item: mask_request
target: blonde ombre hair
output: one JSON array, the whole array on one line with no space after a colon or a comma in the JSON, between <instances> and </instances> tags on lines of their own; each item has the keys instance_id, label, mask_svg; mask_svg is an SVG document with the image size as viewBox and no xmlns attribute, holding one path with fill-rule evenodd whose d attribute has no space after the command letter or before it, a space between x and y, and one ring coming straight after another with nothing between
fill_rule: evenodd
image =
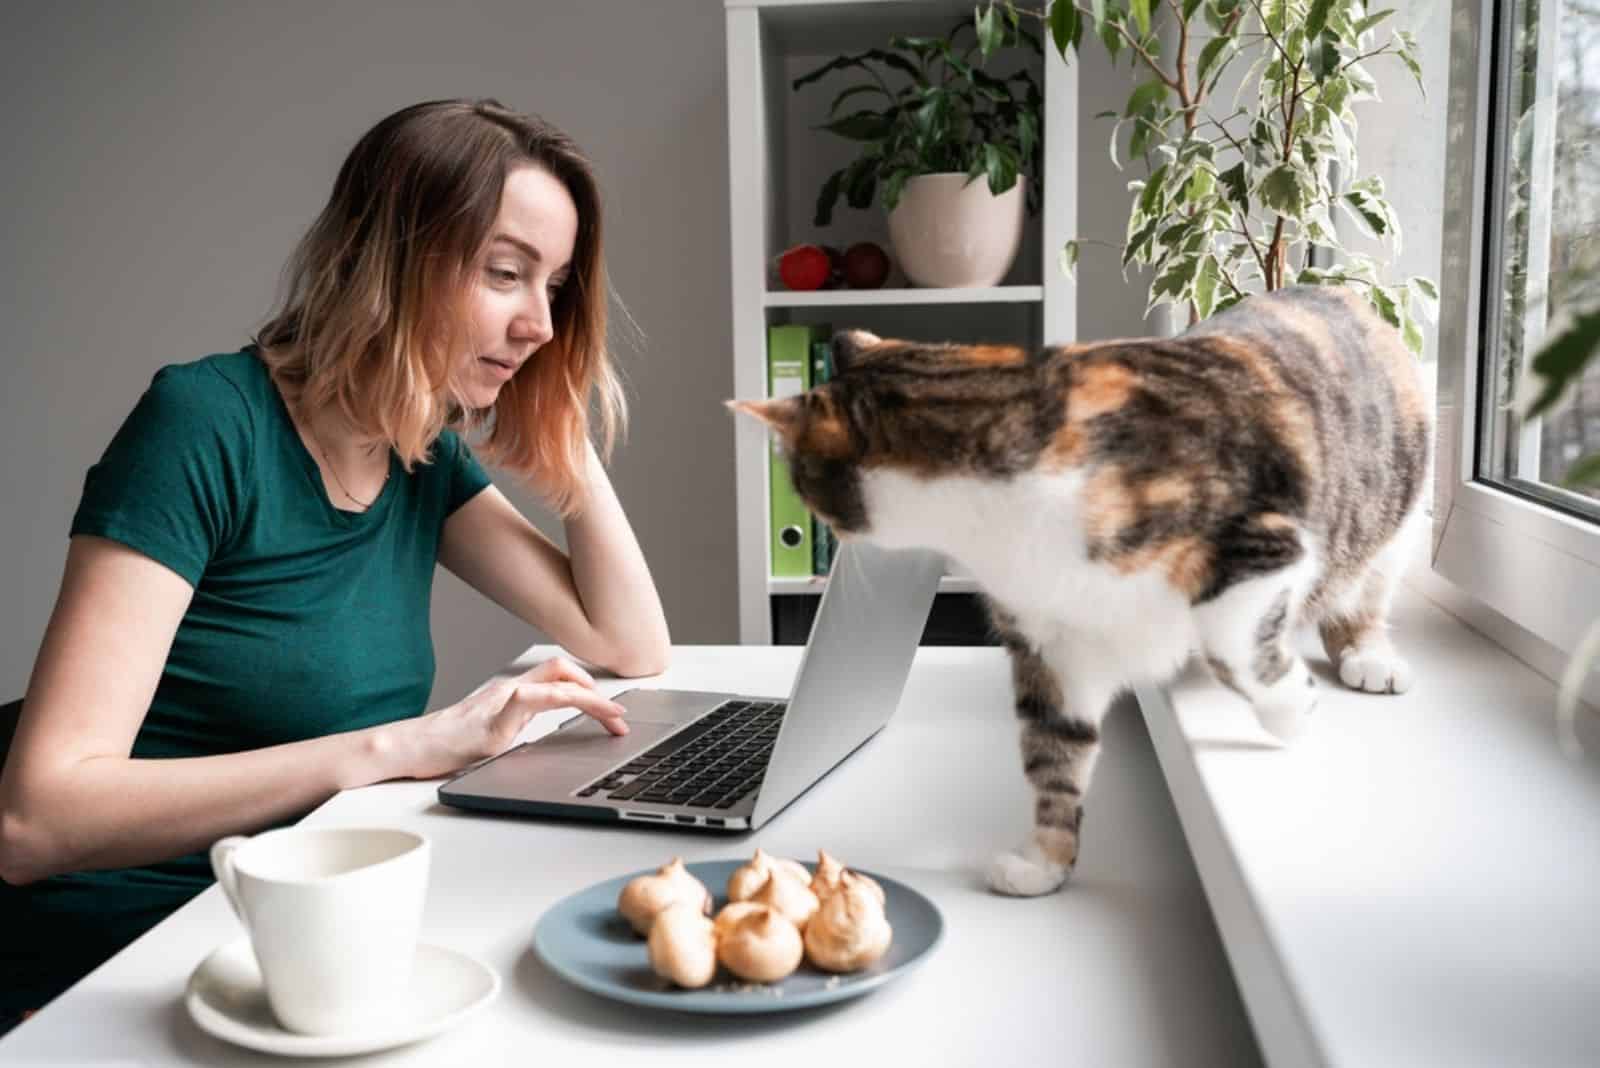
<instances>
[{"instance_id":1,"label":"blonde ombre hair","mask_svg":"<svg viewBox=\"0 0 1600 1068\"><path fill-rule=\"evenodd\" d=\"M533 482L564 515L581 504L592 405L606 456L626 418L625 401L605 343L608 284L603 258L601 197L589 162L569 137L548 123L486 99L433 101L410 106L382 120L361 138L342 165L328 203L297 246L285 270L285 293L279 308L253 340L262 358L297 409L314 412L333 406L363 435L389 444L409 471L428 460L432 444L446 426L488 431L479 447L487 460ZM503 386L491 411L470 411L450 383L452 357L470 336L464 303L498 214L504 181L512 169L539 166L563 183L577 208L578 227L568 281L560 287L551 310L554 337Z\"/></svg>"}]
</instances>

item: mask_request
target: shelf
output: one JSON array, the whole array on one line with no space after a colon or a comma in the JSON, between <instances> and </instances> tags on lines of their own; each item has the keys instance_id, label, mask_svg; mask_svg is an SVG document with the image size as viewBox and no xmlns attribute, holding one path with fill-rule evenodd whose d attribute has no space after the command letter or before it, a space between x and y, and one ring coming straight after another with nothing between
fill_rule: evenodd
<instances>
[{"instance_id":1,"label":"shelf","mask_svg":"<svg viewBox=\"0 0 1600 1068\"><path fill-rule=\"evenodd\" d=\"M826 589L826 579L821 576L804 578L768 578L768 593L772 595L821 594ZM975 580L967 576L958 576L946 575L941 578L938 593L978 593L979 588Z\"/></svg>"},{"instance_id":2,"label":"shelf","mask_svg":"<svg viewBox=\"0 0 1600 1068\"><path fill-rule=\"evenodd\" d=\"M828 290L795 292L769 291L763 296L766 307L841 307L954 304L1013 303L1043 303L1043 287L1035 285L1014 285L983 288L902 288L871 290Z\"/></svg>"},{"instance_id":3,"label":"shelf","mask_svg":"<svg viewBox=\"0 0 1600 1068\"><path fill-rule=\"evenodd\" d=\"M973 0L794 0L725 0L725 7L730 10L751 9L758 11L779 53L789 55L821 55L853 50L865 44L880 45L896 34L933 35L946 33L956 20L973 17Z\"/></svg>"}]
</instances>

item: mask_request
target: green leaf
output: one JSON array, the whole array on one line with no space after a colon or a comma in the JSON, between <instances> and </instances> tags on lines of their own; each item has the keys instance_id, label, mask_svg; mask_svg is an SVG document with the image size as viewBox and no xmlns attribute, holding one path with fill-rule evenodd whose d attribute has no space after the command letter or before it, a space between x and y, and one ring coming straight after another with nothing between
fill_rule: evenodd
<instances>
[{"instance_id":1,"label":"green leaf","mask_svg":"<svg viewBox=\"0 0 1600 1068\"><path fill-rule=\"evenodd\" d=\"M1075 271L1079 256L1079 242L1075 240L1069 240L1063 246L1059 255L1059 265L1063 275L1070 279L1075 277Z\"/></svg>"},{"instance_id":2,"label":"green leaf","mask_svg":"<svg viewBox=\"0 0 1600 1068\"><path fill-rule=\"evenodd\" d=\"M846 170L840 169L831 174L825 182L818 196L815 209L813 224L818 227L828 226L831 222L833 209L837 201Z\"/></svg>"},{"instance_id":3,"label":"green leaf","mask_svg":"<svg viewBox=\"0 0 1600 1068\"><path fill-rule=\"evenodd\" d=\"M1341 199L1341 204L1352 217L1358 221L1365 232L1373 238L1382 238L1387 232L1387 221L1382 211L1372 206L1367 196L1360 192L1348 192Z\"/></svg>"},{"instance_id":4,"label":"green leaf","mask_svg":"<svg viewBox=\"0 0 1600 1068\"><path fill-rule=\"evenodd\" d=\"M997 196L1011 189L1016 184L1017 172L1015 164L1009 153L993 143L986 143L983 148L984 166L990 191Z\"/></svg>"},{"instance_id":5,"label":"green leaf","mask_svg":"<svg viewBox=\"0 0 1600 1068\"><path fill-rule=\"evenodd\" d=\"M1600 307L1575 315L1571 323L1543 345L1531 364L1532 371L1544 380L1541 391L1524 413L1529 418L1539 415L1555 404L1570 382L1578 377L1584 367L1600 348Z\"/></svg>"},{"instance_id":6,"label":"green leaf","mask_svg":"<svg viewBox=\"0 0 1600 1068\"><path fill-rule=\"evenodd\" d=\"M989 57L1002 46L1005 36L1005 29L1000 16L1000 12L991 0L990 6L984 11L975 10L975 27L981 53L985 59Z\"/></svg>"},{"instance_id":7,"label":"green leaf","mask_svg":"<svg viewBox=\"0 0 1600 1068\"><path fill-rule=\"evenodd\" d=\"M1600 482L1600 453L1592 453L1577 460L1567 472L1562 482L1562 486L1575 489Z\"/></svg>"},{"instance_id":8,"label":"green leaf","mask_svg":"<svg viewBox=\"0 0 1600 1068\"><path fill-rule=\"evenodd\" d=\"M1420 357L1423 353L1424 341L1420 328L1413 317L1408 314L1403 314L1401 329L1403 341L1414 356Z\"/></svg>"},{"instance_id":9,"label":"green leaf","mask_svg":"<svg viewBox=\"0 0 1600 1068\"><path fill-rule=\"evenodd\" d=\"M1303 177L1294 167L1287 164L1281 164L1268 172L1257 187L1257 192L1265 206L1281 215L1297 217L1304 211L1308 198Z\"/></svg>"},{"instance_id":10,"label":"green leaf","mask_svg":"<svg viewBox=\"0 0 1600 1068\"><path fill-rule=\"evenodd\" d=\"M1199 257L1189 256L1176 261L1157 277L1150 290L1152 301L1159 296L1168 295L1178 300L1193 280L1199 265Z\"/></svg>"},{"instance_id":11,"label":"green leaf","mask_svg":"<svg viewBox=\"0 0 1600 1068\"><path fill-rule=\"evenodd\" d=\"M1105 0L1090 0L1090 15L1096 32L1101 32L1104 28L1106 12L1106 5ZM1063 2L1071 2L1071 0L1063 0Z\"/></svg>"},{"instance_id":12,"label":"green leaf","mask_svg":"<svg viewBox=\"0 0 1600 1068\"><path fill-rule=\"evenodd\" d=\"M1204 0L1183 0L1182 7L1182 17L1186 22L1192 19Z\"/></svg>"},{"instance_id":13,"label":"green leaf","mask_svg":"<svg viewBox=\"0 0 1600 1068\"><path fill-rule=\"evenodd\" d=\"M880 141L889 134L892 124L883 114L864 110L822 125L820 128L851 140L862 141Z\"/></svg>"},{"instance_id":14,"label":"green leaf","mask_svg":"<svg viewBox=\"0 0 1600 1068\"><path fill-rule=\"evenodd\" d=\"M1435 285L1428 279L1421 276L1413 276L1407 280L1406 286L1416 304L1420 307L1423 315L1429 322L1437 322L1438 293Z\"/></svg>"},{"instance_id":15,"label":"green leaf","mask_svg":"<svg viewBox=\"0 0 1600 1068\"><path fill-rule=\"evenodd\" d=\"M1152 219L1133 235L1125 246L1121 264L1125 269L1130 262L1141 256L1148 247L1160 223L1160 219Z\"/></svg>"},{"instance_id":16,"label":"green leaf","mask_svg":"<svg viewBox=\"0 0 1600 1068\"><path fill-rule=\"evenodd\" d=\"M1315 81L1319 83L1324 82L1337 71L1342 61L1342 56L1337 35L1331 31L1326 31L1314 40L1310 53L1310 65Z\"/></svg>"},{"instance_id":17,"label":"green leaf","mask_svg":"<svg viewBox=\"0 0 1600 1068\"><path fill-rule=\"evenodd\" d=\"M885 92L878 84L862 84L845 89L836 96L829 110L829 116L837 115L840 107L845 101L854 96L864 93L881 93Z\"/></svg>"},{"instance_id":18,"label":"green leaf","mask_svg":"<svg viewBox=\"0 0 1600 1068\"><path fill-rule=\"evenodd\" d=\"M1412 74L1422 94L1426 99L1426 87L1420 65L1410 49L1404 48L1398 50L1398 56Z\"/></svg>"},{"instance_id":19,"label":"green leaf","mask_svg":"<svg viewBox=\"0 0 1600 1068\"><path fill-rule=\"evenodd\" d=\"M1304 24L1305 39L1310 40L1321 34L1326 24L1333 0L1313 0Z\"/></svg>"},{"instance_id":20,"label":"green leaf","mask_svg":"<svg viewBox=\"0 0 1600 1068\"><path fill-rule=\"evenodd\" d=\"M1209 317L1214 309L1217 286L1220 278L1220 267L1214 256L1207 254L1201 259L1194 287L1194 300L1199 318L1204 319Z\"/></svg>"},{"instance_id":21,"label":"green leaf","mask_svg":"<svg viewBox=\"0 0 1600 1068\"><path fill-rule=\"evenodd\" d=\"M1246 215L1250 209L1245 164L1241 161L1218 176L1229 200L1238 205Z\"/></svg>"},{"instance_id":22,"label":"green leaf","mask_svg":"<svg viewBox=\"0 0 1600 1068\"><path fill-rule=\"evenodd\" d=\"M1398 329L1400 325L1399 310L1395 301L1391 295L1381 287L1372 285L1369 289L1369 298L1378 312L1381 318Z\"/></svg>"},{"instance_id":23,"label":"green leaf","mask_svg":"<svg viewBox=\"0 0 1600 1068\"><path fill-rule=\"evenodd\" d=\"M1239 303L1246 297L1241 293L1231 293L1219 301L1213 311L1213 315L1218 315Z\"/></svg>"},{"instance_id":24,"label":"green leaf","mask_svg":"<svg viewBox=\"0 0 1600 1068\"><path fill-rule=\"evenodd\" d=\"M1146 183L1138 203L1139 210L1147 215L1155 214L1165 197L1165 191L1162 185L1167 173L1167 164L1161 164L1151 174Z\"/></svg>"},{"instance_id":25,"label":"green leaf","mask_svg":"<svg viewBox=\"0 0 1600 1068\"><path fill-rule=\"evenodd\" d=\"M1138 29L1138 35L1141 39L1150 33L1150 0L1130 0L1129 7Z\"/></svg>"},{"instance_id":26,"label":"green leaf","mask_svg":"<svg viewBox=\"0 0 1600 1068\"><path fill-rule=\"evenodd\" d=\"M1233 38L1219 35L1211 39L1204 47L1201 52L1197 70L1199 83L1205 83L1212 70L1222 59L1225 50L1229 52L1229 59L1233 53L1231 49L1236 43Z\"/></svg>"},{"instance_id":27,"label":"green leaf","mask_svg":"<svg viewBox=\"0 0 1600 1068\"><path fill-rule=\"evenodd\" d=\"M862 157L852 163L845 177L845 200L857 211L872 206L872 193L877 192L878 182L878 171L877 160L869 157Z\"/></svg>"},{"instance_id":28,"label":"green leaf","mask_svg":"<svg viewBox=\"0 0 1600 1068\"><path fill-rule=\"evenodd\" d=\"M1205 199L1211 195L1215 188L1216 176L1212 171L1202 165L1196 169L1190 178L1185 190L1183 199L1189 203L1196 203Z\"/></svg>"},{"instance_id":29,"label":"green leaf","mask_svg":"<svg viewBox=\"0 0 1600 1068\"><path fill-rule=\"evenodd\" d=\"M807 73L794 79L791 84L791 89L796 91L808 84L819 80L831 72L853 66L868 69L861 61L864 55L859 55L838 57Z\"/></svg>"},{"instance_id":30,"label":"green leaf","mask_svg":"<svg viewBox=\"0 0 1600 1068\"><path fill-rule=\"evenodd\" d=\"M1158 103L1164 102L1170 90L1164 82L1157 80L1150 80L1137 87L1129 97L1124 113L1124 117L1132 117L1147 112Z\"/></svg>"},{"instance_id":31,"label":"green leaf","mask_svg":"<svg viewBox=\"0 0 1600 1068\"><path fill-rule=\"evenodd\" d=\"M1388 17L1395 13L1394 9L1386 9L1367 16L1357 21L1352 28L1352 35L1358 38Z\"/></svg>"},{"instance_id":32,"label":"green leaf","mask_svg":"<svg viewBox=\"0 0 1600 1068\"><path fill-rule=\"evenodd\" d=\"M1054 0L1049 11L1048 20L1052 39L1061 57L1066 58L1069 47L1076 47L1081 31L1081 26L1078 12L1073 0Z\"/></svg>"},{"instance_id":33,"label":"green leaf","mask_svg":"<svg viewBox=\"0 0 1600 1068\"><path fill-rule=\"evenodd\" d=\"M1114 66L1116 59L1124 47L1124 41L1115 24L1109 20L1098 25L1099 35L1109 54Z\"/></svg>"},{"instance_id":34,"label":"green leaf","mask_svg":"<svg viewBox=\"0 0 1600 1068\"><path fill-rule=\"evenodd\" d=\"M913 175L909 170L897 169L885 179L882 194L884 207L886 211L892 212L899 202L905 184Z\"/></svg>"}]
</instances>

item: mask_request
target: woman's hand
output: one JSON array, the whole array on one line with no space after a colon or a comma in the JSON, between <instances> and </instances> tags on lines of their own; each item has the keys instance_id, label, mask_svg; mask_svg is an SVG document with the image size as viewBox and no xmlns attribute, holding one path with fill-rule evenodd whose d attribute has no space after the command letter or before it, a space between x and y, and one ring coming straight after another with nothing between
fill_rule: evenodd
<instances>
[{"instance_id":1,"label":"woman's hand","mask_svg":"<svg viewBox=\"0 0 1600 1068\"><path fill-rule=\"evenodd\" d=\"M457 703L413 719L392 724L397 775L412 778L429 778L450 774L470 764L505 752L534 715L553 709L573 707L597 720L614 736L628 733L622 706L595 692L593 679L578 666L560 657L544 662L514 678L492 680Z\"/></svg>"}]
</instances>

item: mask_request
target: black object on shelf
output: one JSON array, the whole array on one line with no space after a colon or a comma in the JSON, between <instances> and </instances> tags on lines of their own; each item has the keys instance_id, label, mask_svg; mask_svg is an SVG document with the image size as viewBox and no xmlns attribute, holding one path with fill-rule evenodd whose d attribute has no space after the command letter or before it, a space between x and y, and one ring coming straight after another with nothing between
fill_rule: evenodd
<instances>
[{"instance_id":1,"label":"black object on shelf","mask_svg":"<svg viewBox=\"0 0 1600 1068\"><path fill-rule=\"evenodd\" d=\"M989 617L978 595L970 593L941 593L936 596L919 645L991 646L1000 644L990 630ZM806 643L821 599L821 594L787 594L770 597L773 643L777 645L802 645Z\"/></svg>"}]
</instances>

